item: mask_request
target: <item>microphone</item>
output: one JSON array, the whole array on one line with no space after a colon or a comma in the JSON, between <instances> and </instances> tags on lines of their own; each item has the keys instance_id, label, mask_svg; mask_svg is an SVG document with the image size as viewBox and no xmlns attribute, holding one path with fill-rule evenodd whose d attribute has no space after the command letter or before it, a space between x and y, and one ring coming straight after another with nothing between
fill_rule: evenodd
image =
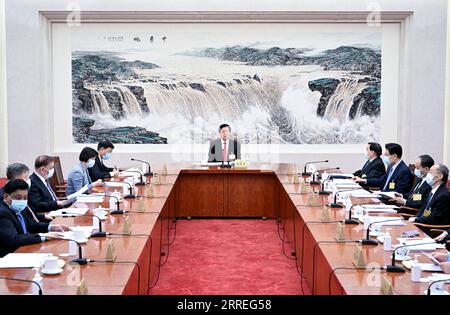
<instances>
[{"instance_id":1,"label":"microphone","mask_svg":"<svg viewBox=\"0 0 450 315\"><path fill-rule=\"evenodd\" d=\"M137 186L145 186L145 182L143 180L143 176L141 172L140 171L128 170L125 172L131 172L138 173L140 176L140 182L134 184ZM130 194L131 196L131 191Z\"/></svg>"},{"instance_id":2,"label":"microphone","mask_svg":"<svg viewBox=\"0 0 450 315\"><path fill-rule=\"evenodd\" d=\"M129 199L137 197L133 194L132 187L133 186L129 183L124 181L108 181L104 183L118 183L125 184L129 185L129 195L124 196L124 199ZM104 194L106 195L104 196L110 196L108 195ZM117 197L116 198L117 200Z\"/></svg>"},{"instance_id":3,"label":"microphone","mask_svg":"<svg viewBox=\"0 0 450 315\"><path fill-rule=\"evenodd\" d=\"M329 160L325 160L323 161L312 161L305 163L304 168L304 170L301 175L304 176L310 176L311 174L310 172L306 172L306 167L308 164L317 163L327 163L328 161Z\"/></svg>"},{"instance_id":4,"label":"microphone","mask_svg":"<svg viewBox=\"0 0 450 315\"><path fill-rule=\"evenodd\" d=\"M133 158L131 158L132 161L136 161L140 162L145 163L149 166L149 170L148 172L143 175L145 176L152 176L153 174L153 172L151 172L151 167L150 163L149 163L146 161Z\"/></svg>"},{"instance_id":5,"label":"microphone","mask_svg":"<svg viewBox=\"0 0 450 315\"><path fill-rule=\"evenodd\" d=\"M103 194L93 194L91 195L100 196L111 197L116 199L116 203L117 209L115 210L111 210L110 213L111 215L118 214L123 214L124 212L124 210L121 210L120 207L120 203L119 198L113 195ZM133 198L135 197L133 194ZM126 198L126 197L127 196L123 197ZM130 186L131 188L131 185Z\"/></svg>"},{"instance_id":6,"label":"microphone","mask_svg":"<svg viewBox=\"0 0 450 315\"><path fill-rule=\"evenodd\" d=\"M361 240L361 243L364 245L378 245L378 241L370 239L369 237L370 229L371 226L376 223L380 223L396 221L400 221L403 219L399 218L396 218L398 219L392 219L379 221L375 221L370 223L367 228L366 237L365 239Z\"/></svg>"},{"instance_id":7,"label":"microphone","mask_svg":"<svg viewBox=\"0 0 450 315\"><path fill-rule=\"evenodd\" d=\"M442 282L446 282L449 281L450 283L450 279L439 279L441 280L436 280L430 283L427 289L427 295L431 295L431 290L432 286L436 283Z\"/></svg>"},{"instance_id":8,"label":"microphone","mask_svg":"<svg viewBox=\"0 0 450 315\"><path fill-rule=\"evenodd\" d=\"M78 242L72 239L61 238L55 237L51 237L45 236L46 239L50 239L68 241L74 242L78 245L78 249L79 257L70 261L70 262L75 263L81 265L85 265L88 263L88 259L84 258L83 257L81 244Z\"/></svg>"},{"instance_id":9,"label":"microphone","mask_svg":"<svg viewBox=\"0 0 450 315\"><path fill-rule=\"evenodd\" d=\"M0 279L16 281L22 282L26 282L34 284L38 287L38 295L42 295L42 289L41 287L36 281L23 279L17 278L8 277L0 276Z\"/></svg>"},{"instance_id":10,"label":"microphone","mask_svg":"<svg viewBox=\"0 0 450 315\"><path fill-rule=\"evenodd\" d=\"M352 205L349 211L349 215L348 219L344 220L344 223L347 224L356 225L360 223L356 220L352 219L352 210L355 205Z\"/></svg>"},{"instance_id":11,"label":"microphone","mask_svg":"<svg viewBox=\"0 0 450 315\"><path fill-rule=\"evenodd\" d=\"M316 176L315 176L317 172L315 172L311 175L313 175L313 177L312 181L309 182L311 186L312 185L320 185L320 182L316 180Z\"/></svg>"},{"instance_id":12,"label":"microphone","mask_svg":"<svg viewBox=\"0 0 450 315\"><path fill-rule=\"evenodd\" d=\"M403 273L406 271L403 267L395 265L395 259L396 253L398 249L408 247L420 245L436 244L434 241L432 242L428 242L415 244L405 245L400 246L396 248L393 252L391 265L386 266L387 273L388 272L392 272Z\"/></svg>"},{"instance_id":13,"label":"microphone","mask_svg":"<svg viewBox=\"0 0 450 315\"><path fill-rule=\"evenodd\" d=\"M102 223L100 217L96 216L98 215L90 214L85 214L80 216L87 216L96 217L99 221L99 231L91 234L91 237L106 237L109 233L102 231ZM63 211L62 214L74 214L72 213ZM73 215L73 217L77 217L80 215ZM122 211L121 209L120 211Z\"/></svg>"},{"instance_id":14,"label":"microphone","mask_svg":"<svg viewBox=\"0 0 450 315\"><path fill-rule=\"evenodd\" d=\"M332 193L328 191L326 191L324 189L325 182L333 181L329 179L327 179L323 181L322 182L321 190L319 191L319 195L329 195Z\"/></svg>"},{"instance_id":15,"label":"microphone","mask_svg":"<svg viewBox=\"0 0 450 315\"><path fill-rule=\"evenodd\" d=\"M343 206L337 203L337 195L341 192L349 191L353 191L357 189L342 189L337 191L336 192L334 196L334 202L330 204L330 207L333 208L343 208Z\"/></svg>"},{"instance_id":16,"label":"microphone","mask_svg":"<svg viewBox=\"0 0 450 315\"><path fill-rule=\"evenodd\" d=\"M322 169L318 170L318 172L322 172L332 170L338 170L341 168L339 167L333 167L335 168L330 168Z\"/></svg>"}]
</instances>

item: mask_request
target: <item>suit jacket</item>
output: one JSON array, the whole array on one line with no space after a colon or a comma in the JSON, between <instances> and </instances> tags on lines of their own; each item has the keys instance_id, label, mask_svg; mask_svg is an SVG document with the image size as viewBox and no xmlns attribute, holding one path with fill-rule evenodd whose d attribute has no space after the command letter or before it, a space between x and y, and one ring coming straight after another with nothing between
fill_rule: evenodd
<instances>
[{"instance_id":1,"label":"suit jacket","mask_svg":"<svg viewBox=\"0 0 450 315\"><path fill-rule=\"evenodd\" d=\"M57 205L57 201L53 200L52 196L47 187L37 175L34 172L30 177L31 182L31 186L29 190L28 197L28 205L36 212L47 212L62 208Z\"/></svg>"},{"instance_id":2,"label":"suit jacket","mask_svg":"<svg viewBox=\"0 0 450 315\"><path fill-rule=\"evenodd\" d=\"M428 215L424 212L427 205L425 201L419 211L415 222L434 225L443 225L450 224L450 193L447 189L444 184L441 184L432 197L431 202L428 208L430 214Z\"/></svg>"},{"instance_id":3,"label":"suit jacket","mask_svg":"<svg viewBox=\"0 0 450 315\"><path fill-rule=\"evenodd\" d=\"M223 161L222 141L224 141L222 139L218 139L214 141L210 144L208 160L210 162L219 162ZM240 159L241 157L240 143L236 140L230 139L229 142L229 147L227 148L228 154L228 155L233 154L236 156L236 159Z\"/></svg>"},{"instance_id":4,"label":"suit jacket","mask_svg":"<svg viewBox=\"0 0 450 315\"><path fill-rule=\"evenodd\" d=\"M81 161L80 163L75 166L69 174L68 177L66 187L66 196L68 196L76 192L82 188L84 186L92 183L92 182L89 175L87 170Z\"/></svg>"},{"instance_id":5,"label":"suit jacket","mask_svg":"<svg viewBox=\"0 0 450 315\"><path fill-rule=\"evenodd\" d=\"M88 167L88 171L92 181L97 181L95 180L109 178L111 177L110 171L111 172L115 169L107 167L103 163L103 159L102 161L98 155L95 159L95 163L93 167L89 168Z\"/></svg>"},{"instance_id":6,"label":"suit jacket","mask_svg":"<svg viewBox=\"0 0 450 315\"><path fill-rule=\"evenodd\" d=\"M384 164L381 158L377 157L372 161L367 161L364 165L362 169L355 172L354 175L362 178L369 179L376 179L381 177L386 173L386 169Z\"/></svg>"},{"instance_id":7,"label":"suit jacket","mask_svg":"<svg viewBox=\"0 0 450 315\"><path fill-rule=\"evenodd\" d=\"M387 188L383 189L388 178L390 170L392 167L392 165L389 166L385 174L381 177L377 179L368 179L366 186L375 186L380 187L382 191L394 191L399 193L404 194L410 191L412 184L413 175L407 165L402 161L397 166L394 171L390 179ZM389 183L394 183L395 187L392 189L389 188Z\"/></svg>"},{"instance_id":8,"label":"suit jacket","mask_svg":"<svg viewBox=\"0 0 450 315\"><path fill-rule=\"evenodd\" d=\"M406 201L405 206L411 208L420 209L422 206L427 200L432 188L422 179L418 178L416 183L413 187L409 193L403 195L404 199L406 199ZM420 195L420 200L415 200L414 202L414 196L416 195ZM418 187L420 183L422 183L419 188Z\"/></svg>"},{"instance_id":9,"label":"suit jacket","mask_svg":"<svg viewBox=\"0 0 450 315\"><path fill-rule=\"evenodd\" d=\"M33 211L34 214L39 221L40 222L50 222L45 218L45 214L41 213L35 213L30 207L28 201L28 210L22 212L23 215L26 219L34 221L34 219L30 211ZM0 188L0 200L3 200L4 188Z\"/></svg>"},{"instance_id":10,"label":"suit jacket","mask_svg":"<svg viewBox=\"0 0 450 315\"><path fill-rule=\"evenodd\" d=\"M0 257L2 257L9 253L13 252L18 248L22 246L41 242L41 237L36 233L46 233L48 230L48 223L30 221L24 218L25 223L29 234L25 234L19 221L14 211L2 200L0 202Z\"/></svg>"}]
</instances>

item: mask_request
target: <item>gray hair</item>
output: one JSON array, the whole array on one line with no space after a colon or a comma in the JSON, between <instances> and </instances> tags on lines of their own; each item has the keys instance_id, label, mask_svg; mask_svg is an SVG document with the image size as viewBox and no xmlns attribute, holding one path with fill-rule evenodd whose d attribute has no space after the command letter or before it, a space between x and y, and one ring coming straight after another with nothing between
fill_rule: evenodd
<instances>
[{"instance_id":1,"label":"gray hair","mask_svg":"<svg viewBox=\"0 0 450 315\"><path fill-rule=\"evenodd\" d=\"M448 179L449 175L449 171L448 167L443 164L437 163L439 172L443 175L443 179L442 180L445 185L447 184Z\"/></svg>"},{"instance_id":2,"label":"gray hair","mask_svg":"<svg viewBox=\"0 0 450 315\"><path fill-rule=\"evenodd\" d=\"M7 173L7 179L9 180L16 179L22 175L26 172L29 172L29 168L25 165L20 163L14 163L9 165L8 165L6 173Z\"/></svg>"}]
</instances>

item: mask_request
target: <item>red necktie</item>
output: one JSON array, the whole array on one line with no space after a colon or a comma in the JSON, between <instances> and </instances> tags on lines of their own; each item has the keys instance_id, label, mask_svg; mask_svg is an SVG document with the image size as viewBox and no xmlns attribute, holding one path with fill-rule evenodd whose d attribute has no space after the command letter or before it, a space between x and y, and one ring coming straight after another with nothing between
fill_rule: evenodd
<instances>
[{"instance_id":1,"label":"red necktie","mask_svg":"<svg viewBox=\"0 0 450 315\"><path fill-rule=\"evenodd\" d=\"M224 162L227 161L227 148L226 141L224 141L224 145L223 156L223 160Z\"/></svg>"}]
</instances>

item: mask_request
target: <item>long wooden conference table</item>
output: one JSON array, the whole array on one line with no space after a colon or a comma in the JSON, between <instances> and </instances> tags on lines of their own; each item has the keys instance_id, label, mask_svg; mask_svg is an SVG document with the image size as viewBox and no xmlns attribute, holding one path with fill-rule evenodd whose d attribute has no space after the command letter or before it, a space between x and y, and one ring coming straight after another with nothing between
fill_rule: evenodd
<instances>
[{"instance_id":1,"label":"long wooden conference table","mask_svg":"<svg viewBox=\"0 0 450 315\"><path fill-rule=\"evenodd\" d=\"M156 184L150 176L146 178L147 186L135 186L136 199L122 199L119 209L131 211L118 215L110 215L102 223L103 230L112 233L123 234L124 223L131 223L131 235L109 235L104 238L90 238L88 242L82 245L83 257L97 261L82 265L68 263L76 257L59 256L66 262L63 272L57 275L43 275L42 294L76 294L82 279L90 294L152 294L152 288L158 283L161 266L169 259L170 244L176 240L176 218L219 217L274 218L277 223L284 250L295 255L298 271L305 279L314 294L379 294L382 279L387 279L392 285L394 294L423 295L428 283L411 282L409 272L398 274L378 270L372 271L354 268L352 260L356 243L336 243L335 238L337 222L345 219L348 214L342 209L330 209L330 222L322 222L323 205L330 204L330 196L318 194L319 186L306 185L306 191L293 179L300 166L291 164L262 164L252 163L247 169L222 169L215 166L205 166L189 164L177 164L167 165L167 175L162 175L162 166L152 168L159 171L160 181ZM68 252L68 242L64 240L49 240L42 243L20 247L16 253L49 253L60 255ZM383 251L383 246L363 245L362 252L365 260L371 267L390 265L392 252ZM85 203L90 209L87 215L78 217L56 218L54 222L74 226L92 225L92 210L101 206L108 209L109 205L107 196L102 204ZM0 279L0 294L29 294L32 290L32 284ZM31 269L0 269L0 276L31 280L36 272ZM363 224L344 226L345 241L365 239ZM407 230L418 230L423 237L425 235L412 224L407 221L405 226L393 226L391 232L393 240ZM107 248L112 239L117 257L114 262L105 262ZM374 201L355 198L354 204ZM153 196L146 196L150 184L153 189ZM311 205L311 198L317 198L319 205ZM300 277L292 280L300 284Z\"/></svg>"}]
</instances>

